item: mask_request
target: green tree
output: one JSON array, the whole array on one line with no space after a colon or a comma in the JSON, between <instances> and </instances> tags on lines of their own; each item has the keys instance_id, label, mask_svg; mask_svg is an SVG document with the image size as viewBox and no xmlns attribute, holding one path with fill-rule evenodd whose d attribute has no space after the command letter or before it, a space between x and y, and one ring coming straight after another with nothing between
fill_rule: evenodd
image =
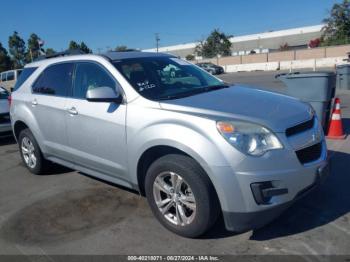
<instances>
[{"instance_id":1,"label":"green tree","mask_svg":"<svg viewBox=\"0 0 350 262\"><path fill-rule=\"evenodd\" d=\"M14 31L13 35L9 37L8 46L9 44L9 52L10 52L13 64L13 66L15 69L22 68L25 63L25 59L26 49L24 40L19 36L18 32Z\"/></svg>"},{"instance_id":2,"label":"green tree","mask_svg":"<svg viewBox=\"0 0 350 262\"><path fill-rule=\"evenodd\" d=\"M186 56L186 60L191 61L195 60L195 56L193 54L189 54Z\"/></svg>"},{"instance_id":3,"label":"green tree","mask_svg":"<svg viewBox=\"0 0 350 262\"><path fill-rule=\"evenodd\" d=\"M323 33L321 41L322 41L322 45L333 45L346 44L350 43L350 0L343 0L343 2L334 4L330 12L329 13L329 17L324 20L325 25L323 29Z\"/></svg>"},{"instance_id":4,"label":"green tree","mask_svg":"<svg viewBox=\"0 0 350 262\"><path fill-rule=\"evenodd\" d=\"M70 41L68 49L71 50L75 50L80 49L80 45L76 42L72 40L73 41Z\"/></svg>"},{"instance_id":5,"label":"green tree","mask_svg":"<svg viewBox=\"0 0 350 262\"><path fill-rule=\"evenodd\" d=\"M115 49L115 51L120 52L127 51L129 48L125 45L118 45Z\"/></svg>"},{"instance_id":6,"label":"green tree","mask_svg":"<svg viewBox=\"0 0 350 262\"><path fill-rule=\"evenodd\" d=\"M88 46L83 42L81 42L80 47L79 49L83 52L89 54L87 53L92 53L92 50L88 48Z\"/></svg>"},{"instance_id":7,"label":"green tree","mask_svg":"<svg viewBox=\"0 0 350 262\"><path fill-rule=\"evenodd\" d=\"M38 35L37 35L34 33L32 33L29 38L27 44L28 49L26 53L26 62L31 62L37 58L41 55L41 46L40 44L41 40Z\"/></svg>"},{"instance_id":8,"label":"green tree","mask_svg":"<svg viewBox=\"0 0 350 262\"><path fill-rule=\"evenodd\" d=\"M45 51L45 54L48 55L52 55L56 53L56 51L55 50L51 48L47 48Z\"/></svg>"},{"instance_id":9,"label":"green tree","mask_svg":"<svg viewBox=\"0 0 350 262\"><path fill-rule=\"evenodd\" d=\"M8 70L11 68L11 60L9 55L8 54L7 50L3 47L2 43L0 43L0 72Z\"/></svg>"},{"instance_id":10,"label":"green tree","mask_svg":"<svg viewBox=\"0 0 350 262\"><path fill-rule=\"evenodd\" d=\"M80 50L85 53L92 53L92 50L88 48L88 46L83 42L82 42L79 44L76 42L72 40L73 41L70 41L68 49L71 50Z\"/></svg>"},{"instance_id":11,"label":"green tree","mask_svg":"<svg viewBox=\"0 0 350 262\"><path fill-rule=\"evenodd\" d=\"M227 56L231 55L231 48L232 44L229 39L231 36L227 35L219 30L220 29L216 29L211 32L211 33L207 38L206 40L202 41L197 45L195 50L197 54L198 55L207 58L211 58L221 56Z\"/></svg>"}]
</instances>

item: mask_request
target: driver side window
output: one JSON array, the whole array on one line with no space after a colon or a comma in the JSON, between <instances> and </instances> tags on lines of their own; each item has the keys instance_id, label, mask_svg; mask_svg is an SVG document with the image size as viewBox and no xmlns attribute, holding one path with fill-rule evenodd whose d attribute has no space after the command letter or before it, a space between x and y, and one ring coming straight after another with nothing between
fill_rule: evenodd
<instances>
[{"instance_id":1,"label":"driver side window","mask_svg":"<svg viewBox=\"0 0 350 262\"><path fill-rule=\"evenodd\" d=\"M85 99L87 91L95 88L102 87L109 87L115 90L116 86L116 83L112 77L100 66L96 64L87 62L81 62L76 65L74 82L73 89L73 94L72 94L74 98L78 98Z\"/></svg>"}]
</instances>

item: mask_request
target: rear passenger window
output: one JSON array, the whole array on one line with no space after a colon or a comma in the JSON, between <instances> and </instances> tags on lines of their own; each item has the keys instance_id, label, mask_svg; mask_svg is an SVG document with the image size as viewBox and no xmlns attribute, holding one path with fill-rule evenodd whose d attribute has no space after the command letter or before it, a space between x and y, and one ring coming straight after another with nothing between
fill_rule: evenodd
<instances>
[{"instance_id":1,"label":"rear passenger window","mask_svg":"<svg viewBox=\"0 0 350 262\"><path fill-rule=\"evenodd\" d=\"M87 90L93 89L99 87L109 87L114 89L116 88L116 84L112 77L102 67L98 65L93 63L83 62L76 65L75 77L73 93L73 98L81 98L85 99L86 97Z\"/></svg>"},{"instance_id":2,"label":"rear passenger window","mask_svg":"<svg viewBox=\"0 0 350 262\"><path fill-rule=\"evenodd\" d=\"M35 83L32 88L33 93L49 95L62 96L66 96L71 88L72 78L73 67L73 63L62 63L60 64L52 65L43 71Z\"/></svg>"},{"instance_id":3,"label":"rear passenger window","mask_svg":"<svg viewBox=\"0 0 350 262\"><path fill-rule=\"evenodd\" d=\"M7 81L11 81L15 79L15 75L14 71L11 71L7 73Z\"/></svg>"},{"instance_id":4,"label":"rear passenger window","mask_svg":"<svg viewBox=\"0 0 350 262\"><path fill-rule=\"evenodd\" d=\"M21 72L19 76L13 89L13 91L15 91L28 79L37 68L38 67L27 67L29 68L24 68Z\"/></svg>"}]
</instances>

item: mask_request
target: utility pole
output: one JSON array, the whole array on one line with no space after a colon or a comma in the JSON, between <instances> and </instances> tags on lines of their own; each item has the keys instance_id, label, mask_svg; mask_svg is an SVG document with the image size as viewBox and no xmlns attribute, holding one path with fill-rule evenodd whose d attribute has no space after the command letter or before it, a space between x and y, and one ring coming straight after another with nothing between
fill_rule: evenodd
<instances>
[{"instance_id":1,"label":"utility pole","mask_svg":"<svg viewBox=\"0 0 350 262\"><path fill-rule=\"evenodd\" d=\"M156 47L157 54L159 49L159 44L160 38L159 37L159 33L155 33Z\"/></svg>"}]
</instances>

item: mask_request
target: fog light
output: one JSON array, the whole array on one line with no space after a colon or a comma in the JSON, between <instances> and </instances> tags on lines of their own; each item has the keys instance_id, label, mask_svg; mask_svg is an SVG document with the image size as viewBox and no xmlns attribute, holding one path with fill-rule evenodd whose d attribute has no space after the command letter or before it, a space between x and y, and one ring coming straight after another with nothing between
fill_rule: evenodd
<instances>
[{"instance_id":1,"label":"fog light","mask_svg":"<svg viewBox=\"0 0 350 262\"><path fill-rule=\"evenodd\" d=\"M273 196L281 195L289 193L287 188L275 188L270 180L266 182L262 182L256 183L251 184L251 189L255 200L258 205L264 205L269 204L270 201Z\"/></svg>"}]
</instances>

